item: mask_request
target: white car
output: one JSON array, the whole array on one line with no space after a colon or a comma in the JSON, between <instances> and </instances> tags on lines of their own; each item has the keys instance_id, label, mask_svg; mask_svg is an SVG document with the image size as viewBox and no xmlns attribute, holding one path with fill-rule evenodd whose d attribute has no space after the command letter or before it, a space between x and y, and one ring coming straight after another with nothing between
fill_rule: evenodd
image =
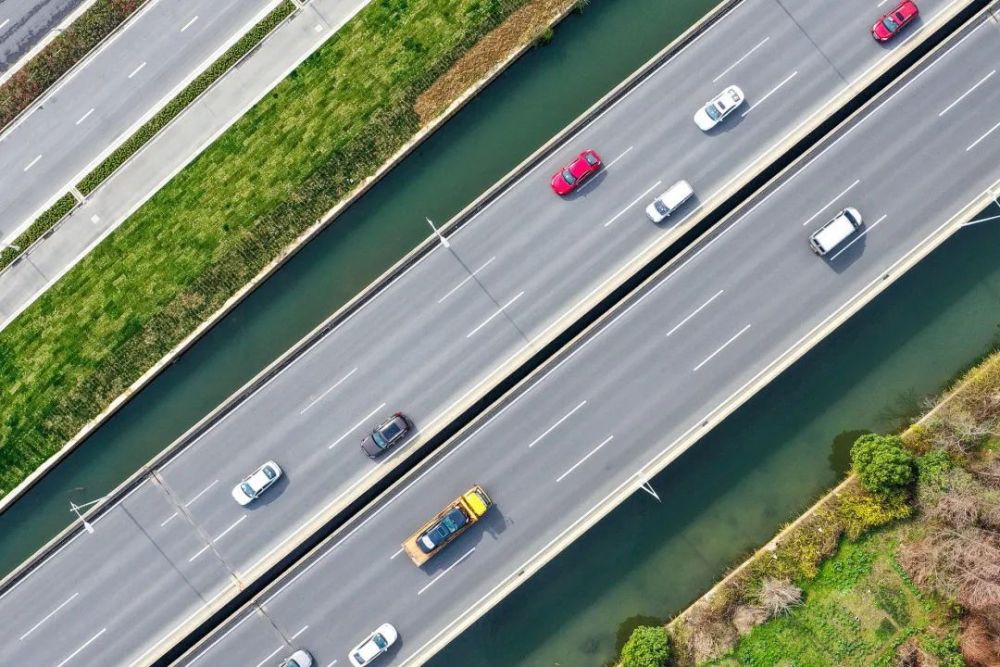
<instances>
[{"instance_id":1,"label":"white car","mask_svg":"<svg viewBox=\"0 0 1000 667\"><path fill-rule=\"evenodd\" d=\"M355 667L364 667L368 665L375 659L389 649L398 638L398 634L395 628L389 623L383 623L368 637L351 651L348 657L351 664Z\"/></svg>"},{"instance_id":2,"label":"white car","mask_svg":"<svg viewBox=\"0 0 1000 667\"><path fill-rule=\"evenodd\" d=\"M312 667L314 663L312 656L308 651L300 649L296 651L291 655L280 663L280 667Z\"/></svg>"},{"instance_id":3,"label":"white car","mask_svg":"<svg viewBox=\"0 0 1000 667\"><path fill-rule=\"evenodd\" d=\"M242 506L246 506L259 497L282 476L282 469L273 461L267 461L254 472L246 477L232 489L232 497Z\"/></svg>"},{"instance_id":4,"label":"white car","mask_svg":"<svg viewBox=\"0 0 1000 667\"><path fill-rule=\"evenodd\" d=\"M681 179L657 197L646 209L647 217L655 223L661 222L679 208L694 194L692 188L688 182Z\"/></svg>"},{"instance_id":5,"label":"white car","mask_svg":"<svg viewBox=\"0 0 1000 667\"><path fill-rule=\"evenodd\" d=\"M736 86L729 86L694 114L694 121L701 130L708 131L714 128L728 115L742 104L745 98L741 89Z\"/></svg>"}]
</instances>

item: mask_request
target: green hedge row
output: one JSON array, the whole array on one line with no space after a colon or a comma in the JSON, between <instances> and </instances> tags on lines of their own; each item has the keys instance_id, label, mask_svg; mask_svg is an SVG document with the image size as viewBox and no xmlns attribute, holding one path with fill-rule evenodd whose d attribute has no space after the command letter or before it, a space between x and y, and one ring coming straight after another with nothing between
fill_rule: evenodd
<instances>
[{"instance_id":1,"label":"green hedge row","mask_svg":"<svg viewBox=\"0 0 1000 667\"><path fill-rule=\"evenodd\" d=\"M413 102L462 54L527 0L375 0L310 57L0 334L0 391L7 397L0 408L0 494L16 485L216 310L295 239L402 147L421 126Z\"/></svg>"},{"instance_id":2,"label":"green hedge row","mask_svg":"<svg viewBox=\"0 0 1000 667\"><path fill-rule=\"evenodd\" d=\"M39 216L25 231L14 240L13 244L17 249L9 247L0 252L0 269L5 268L22 252L38 239L74 208L75 200L72 195L66 194L58 200L48 209Z\"/></svg>"},{"instance_id":3,"label":"green hedge row","mask_svg":"<svg viewBox=\"0 0 1000 667\"><path fill-rule=\"evenodd\" d=\"M99 0L0 87L0 128L5 127L61 77L111 33L147 0Z\"/></svg>"},{"instance_id":4,"label":"green hedge row","mask_svg":"<svg viewBox=\"0 0 1000 667\"><path fill-rule=\"evenodd\" d=\"M207 69L186 87L153 117L86 176L76 187L85 195L89 194L129 158L141 148L231 67L260 43L271 31L294 11L295 5L289 0L285 0L248 32Z\"/></svg>"}]
</instances>

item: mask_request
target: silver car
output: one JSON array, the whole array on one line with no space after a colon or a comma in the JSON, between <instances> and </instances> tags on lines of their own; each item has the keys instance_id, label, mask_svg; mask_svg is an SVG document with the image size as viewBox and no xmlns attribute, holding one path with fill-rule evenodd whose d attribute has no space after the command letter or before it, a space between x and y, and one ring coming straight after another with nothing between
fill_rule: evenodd
<instances>
[{"instance_id":1,"label":"silver car","mask_svg":"<svg viewBox=\"0 0 1000 667\"><path fill-rule=\"evenodd\" d=\"M736 86L729 86L694 114L694 121L702 131L709 131L723 121L728 115L742 104L745 98L741 89Z\"/></svg>"},{"instance_id":2,"label":"silver car","mask_svg":"<svg viewBox=\"0 0 1000 667\"><path fill-rule=\"evenodd\" d=\"M389 623L383 623L370 635L350 652L348 656L350 663L355 667L365 667L389 649L398 638L398 634L395 628Z\"/></svg>"},{"instance_id":3,"label":"silver car","mask_svg":"<svg viewBox=\"0 0 1000 667\"><path fill-rule=\"evenodd\" d=\"M231 496L242 506L246 506L258 498L282 476L282 469L273 461L267 461L255 471L246 477L232 489Z\"/></svg>"},{"instance_id":4,"label":"silver car","mask_svg":"<svg viewBox=\"0 0 1000 667\"><path fill-rule=\"evenodd\" d=\"M295 652L280 663L279 667L313 667L314 661L310 653L306 650L300 649Z\"/></svg>"}]
</instances>

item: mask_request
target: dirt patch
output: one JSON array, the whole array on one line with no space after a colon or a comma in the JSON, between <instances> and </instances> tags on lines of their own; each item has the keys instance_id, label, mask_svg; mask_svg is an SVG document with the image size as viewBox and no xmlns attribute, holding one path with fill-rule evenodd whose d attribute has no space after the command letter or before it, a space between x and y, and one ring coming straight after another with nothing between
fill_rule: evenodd
<instances>
[{"instance_id":1,"label":"dirt patch","mask_svg":"<svg viewBox=\"0 0 1000 667\"><path fill-rule=\"evenodd\" d=\"M512 14L501 24L472 47L450 68L417 98L414 108L419 117L421 125L428 123L516 50L540 38L550 26L554 19L571 7L577 4L578 0L532 0Z\"/></svg>"}]
</instances>

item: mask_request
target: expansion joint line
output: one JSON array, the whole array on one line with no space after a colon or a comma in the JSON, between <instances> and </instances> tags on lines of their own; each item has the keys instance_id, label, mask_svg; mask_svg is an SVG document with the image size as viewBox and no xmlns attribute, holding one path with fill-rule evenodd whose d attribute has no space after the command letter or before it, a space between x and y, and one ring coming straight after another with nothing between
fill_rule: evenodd
<instances>
[{"instance_id":1,"label":"expansion joint line","mask_svg":"<svg viewBox=\"0 0 1000 667\"><path fill-rule=\"evenodd\" d=\"M819 45L816 43L808 32L785 6L782 0L775 0L776 4L783 10L790 20L794 23L801 33L824 59L833 70L847 86L851 84L844 75Z\"/></svg>"},{"instance_id":2,"label":"expansion joint line","mask_svg":"<svg viewBox=\"0 0 1000 667\"><path fill-rule=\"evenodd\" d=\"M292 648L293 645L291 640L288 635L269 614L264 606L259 602L255 600L252 604L268 622L285 643L288 648Z\"/></svg>"},{"instance_id":3,"label":"expansion joint line","mask_svg":"<svg viewBox=\"0 0 1000 667\"><path fill-rule=\"evenodd\" d=\"M169 486L161 477L159 471L154 469L150 473L150 479L154 485L158 487L168 499L178 515L184 518L205 545L206 549L212 552L233 580L238 590L243 590L245 584L239 577L235 570L222 556L215 547L210 537L194 520L187 510L183 503L178 500Z\"/></svg>"}]
</instances>

